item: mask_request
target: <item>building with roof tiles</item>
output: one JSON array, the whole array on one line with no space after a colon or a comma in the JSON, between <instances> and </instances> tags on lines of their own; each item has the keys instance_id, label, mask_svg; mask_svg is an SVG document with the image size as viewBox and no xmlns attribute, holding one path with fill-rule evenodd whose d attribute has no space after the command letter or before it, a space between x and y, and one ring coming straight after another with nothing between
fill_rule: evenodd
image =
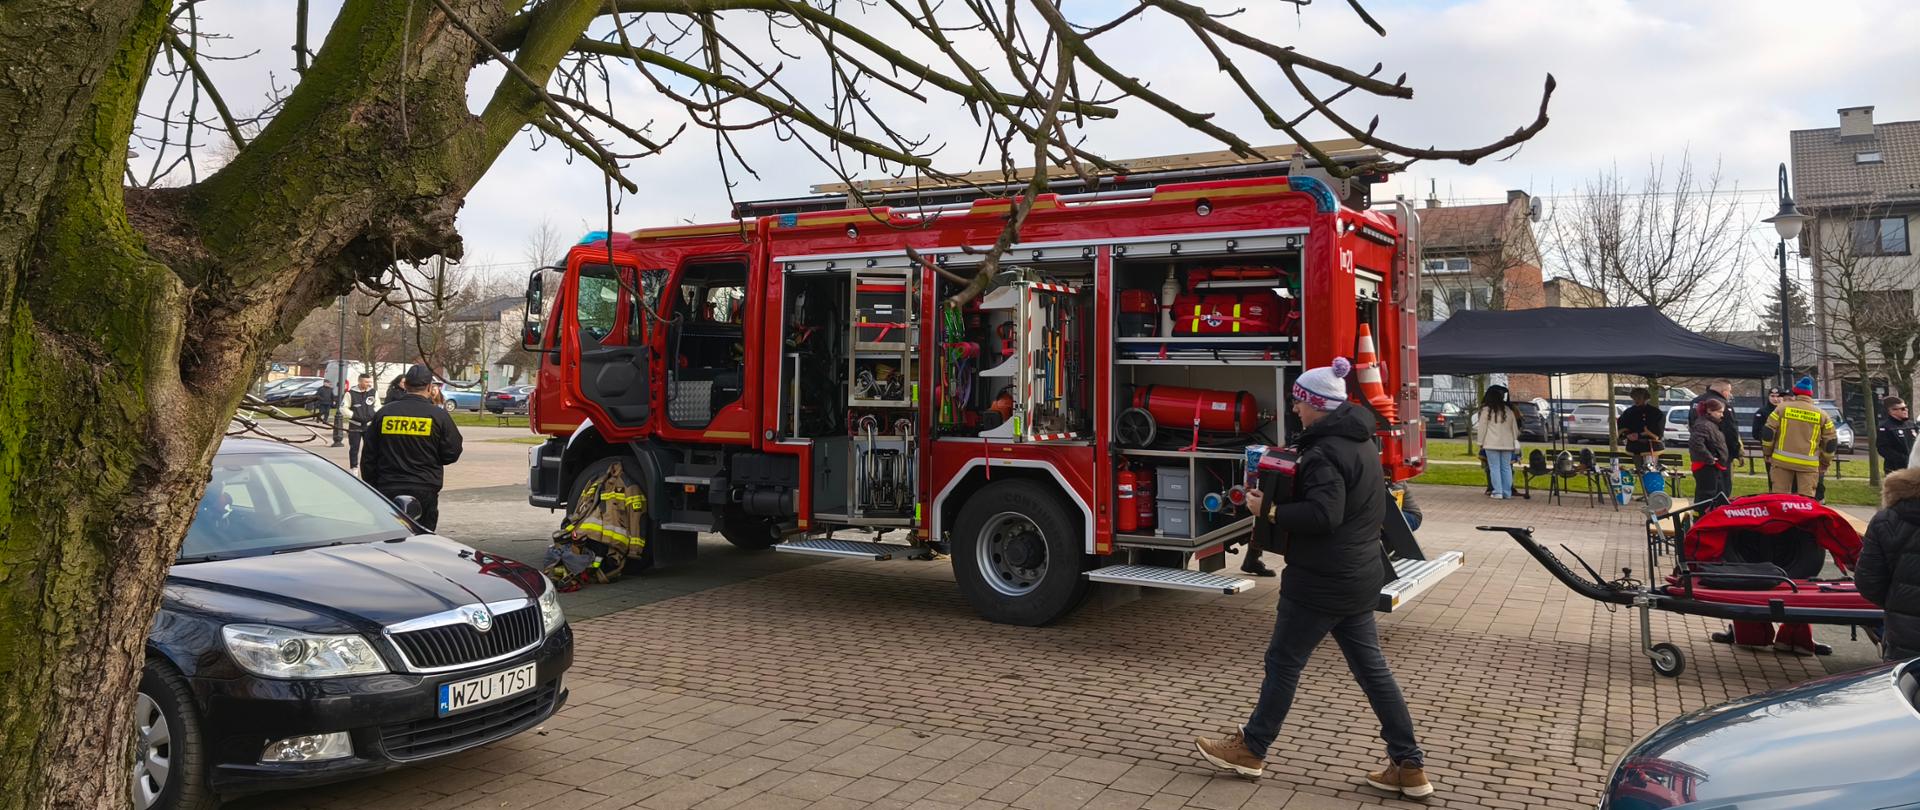
<instances>
[{"instance_id":1,"label":"building with roof tiles","mask_svg":"<svg viewBox=\"0 0 1920 810\"><path fill-rule=\"evenodd\" d=\"M1920 345L1915 290L1920 288L1920 262L1915 259L1913 240L1920 223L1920 121L1875 122L1873 105L1838 109L1838 126L1790 132L1793 193L1801 211L1812 216L1800 236L1800 253L1811 262L1816 350L1822 396L1840 399L1855 416L1865 416L1864 392L1858 384L1861 364L1869 366L1877 394L1895 390L1911 396Z\"/></svg>"},{"instance_id":2,"label":"building with roof tiles","mask_svg":"<svg viewBox=\"0 0 1920 810\"><path fill-rule=\"evenodd\" d=\"M1547 305L1540 252L1532 227L1538 211L1534 199L1524 191L1510 190L1505 202L1481 205L1445 206L1435 197L1418 210L1421 224L1421 286L1418 314L1421 321L1438 322L1461 310L1503 310L1536 308ZM1475 399L1472 380L1438 375L1422 379L1423 396L1428 399L1468 405ZM1548 397L1547 379L1536 375L1513 375L1505 381L1516 400Z\"/></svg>"}]
</instances>

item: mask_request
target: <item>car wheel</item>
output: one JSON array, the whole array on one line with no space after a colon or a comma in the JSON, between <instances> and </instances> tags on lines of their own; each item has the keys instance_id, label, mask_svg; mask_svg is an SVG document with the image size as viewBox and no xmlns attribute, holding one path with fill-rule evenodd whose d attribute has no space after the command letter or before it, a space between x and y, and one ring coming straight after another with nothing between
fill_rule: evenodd
<instances>
[{"instance_id":1,"label":"car wheel","mask_svg":"<svg viewBox=\"0 0 1920 810\"><path fill-rule=\"evenodd\" d=\"M210 810L219 804L207 782L205 743L200 732L198 708L184 679L166 663L150 660L144 667L135 702L133 724L135 759L130 776L130 793L134 810Z\"/></svg>"},{"instance_id":2,"label":"car wheel","mask_svg":"<svg viewBox=\"0 0 1920 810\"><path fill-rule=\"evenodd\" d=\"M648 540L637 557L628 557L622 570L623 574L639 573L652 567L655 557L653 540L658 535L657 521L653 519L652 504L649 503L642 536ZM610 466L621 459L610 456L595 461L584 468L575 477L571 485L569 505L578 504L584 491L589 484L605 474ZM629 459L622 469L626 476L639 482L639 477L634 474L635 466ZM644 490L645 482L641 481Z\"/></svg>"},{"instance_id":3,"label":"car wheel","mask_svg":"<svg viewBox=\"0 0 1920 810\"><path fill-rule=\"evenodd\" d=\"M1073 519L1064 503L1048 489L1036 486L1031 481L1009 480L988 485L968 500L954 529L951 559L956 579L964 597L984 619L1001 623L1035 627L1049 623L1069 614L1085 597L1090 586L1084 575L1087 559Z\"/></svg>"}]
</instances>

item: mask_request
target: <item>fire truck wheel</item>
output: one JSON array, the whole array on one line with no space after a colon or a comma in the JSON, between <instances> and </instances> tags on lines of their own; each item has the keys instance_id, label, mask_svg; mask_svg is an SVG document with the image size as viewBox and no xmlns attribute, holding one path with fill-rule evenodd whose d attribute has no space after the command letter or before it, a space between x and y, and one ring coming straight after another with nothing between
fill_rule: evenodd
<instances>
[{"instance_id":1,"label":"fire truck wheel","mask_svg":"<svg viewBox=\"0 0 1920 810\"><path fill-rule=\"evenodd\" d=\"M765 550L780 542L779 528L780 521L776 518L748 514L735 506L730 506L722 512L719 530L723 537L732 545L743 550Z\"/></svg>"},{"instance_id":2,"label":"fire truck wheel","mask_svg":"<svg viewBox=\"0 0 1920 810\"><path fill-rule=\"evenodd\" d=\"M1007 480L984 487L965 504L952 535L952 564L962 593L981 616L991 621L1026 626L1044 625L1062 617L1076 607L1089 591L1084 575L1087 560L1066 504L1048 490L1026 480Z\"/></svg>"},{"instance_id":3,"label":"fire truck wheel","mask_svg":"<svg viewBox=\"0 0 1920 810\"><path fill-rule=\"evenodd\" d=\"M578 504L583 491L589 483L598 480L617 459L613 456L596 460L580 470L573 480L570 491L569 504ZM623 575L637 574L650 568L654 563L654 546L649 541L637 557L628 557L622 570ZM645 523L647 528L645 536L650 540L658 534L657 523L649 516ZM635 469L631 463L623 468L623 472Z\"/></svg>"}]
</instances>

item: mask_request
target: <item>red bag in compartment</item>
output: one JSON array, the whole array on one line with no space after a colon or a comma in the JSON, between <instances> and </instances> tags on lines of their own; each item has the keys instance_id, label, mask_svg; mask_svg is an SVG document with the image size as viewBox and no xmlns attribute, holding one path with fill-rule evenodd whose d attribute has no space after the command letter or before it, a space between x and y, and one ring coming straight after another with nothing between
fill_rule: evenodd
<instances>
[{"instance_id":1,"label":"red bag in compartment","mask_svg":"<svg viewBox=\"0 0 1920 810\"><path fill-rule=\"evenodd\" d=\"M1255 289L1229 293L1182 294L1174 302L1175 335L1228 335L1269 336L1281 334L1293 317L1293 302L1268 289Z\"/></svg>"},{"instance_id":2,"label":"red bag in compartment","mask_svg":"<svg viewBox=\"0 0 1920 810\"><path fill-rule=\"evenodd\" d=\"M1271 281L1273 287L1283 285L1284 273L1280 268L1263 266L1249 266L1245 267L1196 268L1187 270L1186 281L1189 292L1195 290L1197 285L1204 282L1219 281Z\"/></svg>"}]
</instances>

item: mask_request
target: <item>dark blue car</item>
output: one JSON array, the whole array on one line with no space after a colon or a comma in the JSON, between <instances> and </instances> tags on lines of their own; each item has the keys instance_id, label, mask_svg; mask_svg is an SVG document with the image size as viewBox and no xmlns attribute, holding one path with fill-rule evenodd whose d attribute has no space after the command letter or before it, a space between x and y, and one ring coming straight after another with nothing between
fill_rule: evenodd
<instances>
[{"instance_id":1,"label":"dark blue car","mask_svg":"<svg viewBox=\"0 0 1920 810\"><path fill-rule=\"evenodd\" d=\"M1628 749L1610 774L1601 810L1657 810L1661 808L1717 808L1745 810L1920 808L1920 661L1916 660L1812 681L1696 711L1668 723Z\"/></svg>"},{"instance_id":2,"label":"dark blue car","mask_svg":"<svg viewBox=\"0 0 1920 810\"><path fill-rule=\"evenodd\" d=\"M211 479L163 590L162 604L150 631L135 710L136 757L130 793L136 810L204 810L230 795L333 781L462 751L533 728L565 704L562 676L572 661L572 638L553 588L541 571L425 533L378 493L319 456L273 442L228 440L213 460Z\"/></svg>"}]
</instances>

